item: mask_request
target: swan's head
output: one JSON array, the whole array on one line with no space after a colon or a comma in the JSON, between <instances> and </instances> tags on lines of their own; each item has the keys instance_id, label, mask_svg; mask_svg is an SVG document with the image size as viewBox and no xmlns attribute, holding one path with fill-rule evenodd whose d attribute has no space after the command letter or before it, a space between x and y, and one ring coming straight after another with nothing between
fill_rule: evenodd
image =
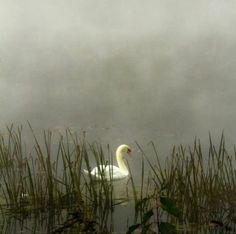
<instances>
[{"instance_id":1,"label":"swan's head","mask_svg":"<svg viewBox=\"0 0 236 234\"><path fill-rule=\"evenodd\" d=\"M126 154L131 155L131 147L125 144L120 145L117 149L117 153L123 153L121 154L128 153Z\"/></svg>"}]
</instances>

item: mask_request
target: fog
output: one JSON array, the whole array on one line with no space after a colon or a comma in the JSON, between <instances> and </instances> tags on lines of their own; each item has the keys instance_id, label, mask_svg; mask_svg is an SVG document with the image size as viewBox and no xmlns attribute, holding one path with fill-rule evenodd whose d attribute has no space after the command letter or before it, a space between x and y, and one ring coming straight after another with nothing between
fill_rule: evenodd
<instances>
[{"instance_id":1,"label":"fog","mask_svg":"<svg viewBox=\"0 0 236 234\"><path fill-rule=\"evenodd\" d=\"M79 132L86 131L88 136L98 138L103 142L115 145L123 142L133 144L135 140L145 144L151 140L155 141L162 147L167 148L174 144L192 142L195 136L207 138L209 130L217 138L224 131L230 144L236 141L235 109L236 91L236 30L235 1L195 1L191 0L177 1L110 1L106 0L94 1L65 0L37 1L28 0L16 1L0 0L0 107L0 128L11 123L26 125L28 120L36 130L48 128L57 131L69 127Z\"/></svg>"}]
</instances>

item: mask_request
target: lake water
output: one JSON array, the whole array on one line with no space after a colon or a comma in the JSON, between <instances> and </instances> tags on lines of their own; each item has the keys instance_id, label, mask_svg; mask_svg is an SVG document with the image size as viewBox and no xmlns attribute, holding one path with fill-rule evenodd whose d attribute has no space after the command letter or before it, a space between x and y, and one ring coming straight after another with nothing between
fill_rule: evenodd
<instances>
[{"instance_id":1,"label":"lake water","mask_svg":"<svg viewBox=\"0 0 236 234\"><path fill-rule=\"evenodd\" d=\"M235 145L236 135L235 115L236 85L236 36L235 29L236 17L234 9L236 5L235 1L193 1L185 0L180 3L176 1L151 1L147 3L135 1L126 2L100 1L47 1L33 2L28 0L11 2L4 0L0 2L0 25L1 29L0 48L0 128L4 130L5 124L26 125L28 120L37 132L49 128L56 134L68 127L82 135L85 130L88 140L97 140L104 145L109 144L113 151L120 143L126 143L132 146L137 157L141 159L141 155L134 141L146 146L151 141L155 142L164 160L174 144L191 144L197 135L203 143L207 140L209 131L216 140L224 130L227 145L231 146ZM140 160L134 160L133 167L138 169Z\"/></svg>"}]
</instances>

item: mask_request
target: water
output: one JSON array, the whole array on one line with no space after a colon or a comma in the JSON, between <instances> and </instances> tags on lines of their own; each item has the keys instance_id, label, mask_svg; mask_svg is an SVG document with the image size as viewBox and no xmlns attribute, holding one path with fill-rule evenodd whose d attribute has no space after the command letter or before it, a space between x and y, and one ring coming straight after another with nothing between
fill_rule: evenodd
<instances>
[{"instance_id":1,"label":"water","mask_svg":"<svg viewBox=\"0 0 236 234\"><path fill-rule=\"evenodd\" d=\"M235 109L235 78L236 72L235 63L236 35L234 30L236 18L234 10L236 2L184 1L180 4L174 1L150 1L148 4L134 1L129 2L87 1L46 1L34 2L26 0L20 2L3 0L0 4L0 24L1 28L0 49L0 129L11 123L26 125L27 119L36 131L49 128L56 133L61 132L68 127L81 134L85 131L88 139L101 141L104 146L109 143L113 153L119 144L126 143L132 146L137 159L133 163L133 168L140 168L141 155L135 143L137 141L147 147L147 142L154 140L164 160L174 144L190 144L197 135L204 143L208 138L208 131L212 133L213 138L217 138L224 129L227 145L232 146L236 140Z\"/></svg>"}]
</instances>

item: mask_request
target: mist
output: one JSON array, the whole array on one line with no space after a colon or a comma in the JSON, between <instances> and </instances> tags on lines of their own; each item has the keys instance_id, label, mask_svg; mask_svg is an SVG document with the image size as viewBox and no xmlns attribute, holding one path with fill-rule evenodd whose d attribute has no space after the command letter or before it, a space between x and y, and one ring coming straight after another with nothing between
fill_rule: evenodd
<instances>
[{"instance_id":1,"label":"mist","mask_svg":"<svg viewBox=\"0 0 236 234\"><path fill-rule=\"evenodd\" d=\"M25 125L28 121L37 129L50 128L56 130L68 127L80 132L85 130L89 137L96 137L106 143L119 144L117 143L140 141L145 143L152 140L169 147L171 144L192 142L195 136L207 138L209 132L218 136L224 131L230 143L234 143L236 137L235 116L236 84L235 80L236 70L236 30L235 1L195 1L191 0L177 1L96 1L67 1L63 0L41 1L12 1L0 0L0 26L1 30L0 45L0 127L13 123Z\"/></svg>"}]
</instances>

